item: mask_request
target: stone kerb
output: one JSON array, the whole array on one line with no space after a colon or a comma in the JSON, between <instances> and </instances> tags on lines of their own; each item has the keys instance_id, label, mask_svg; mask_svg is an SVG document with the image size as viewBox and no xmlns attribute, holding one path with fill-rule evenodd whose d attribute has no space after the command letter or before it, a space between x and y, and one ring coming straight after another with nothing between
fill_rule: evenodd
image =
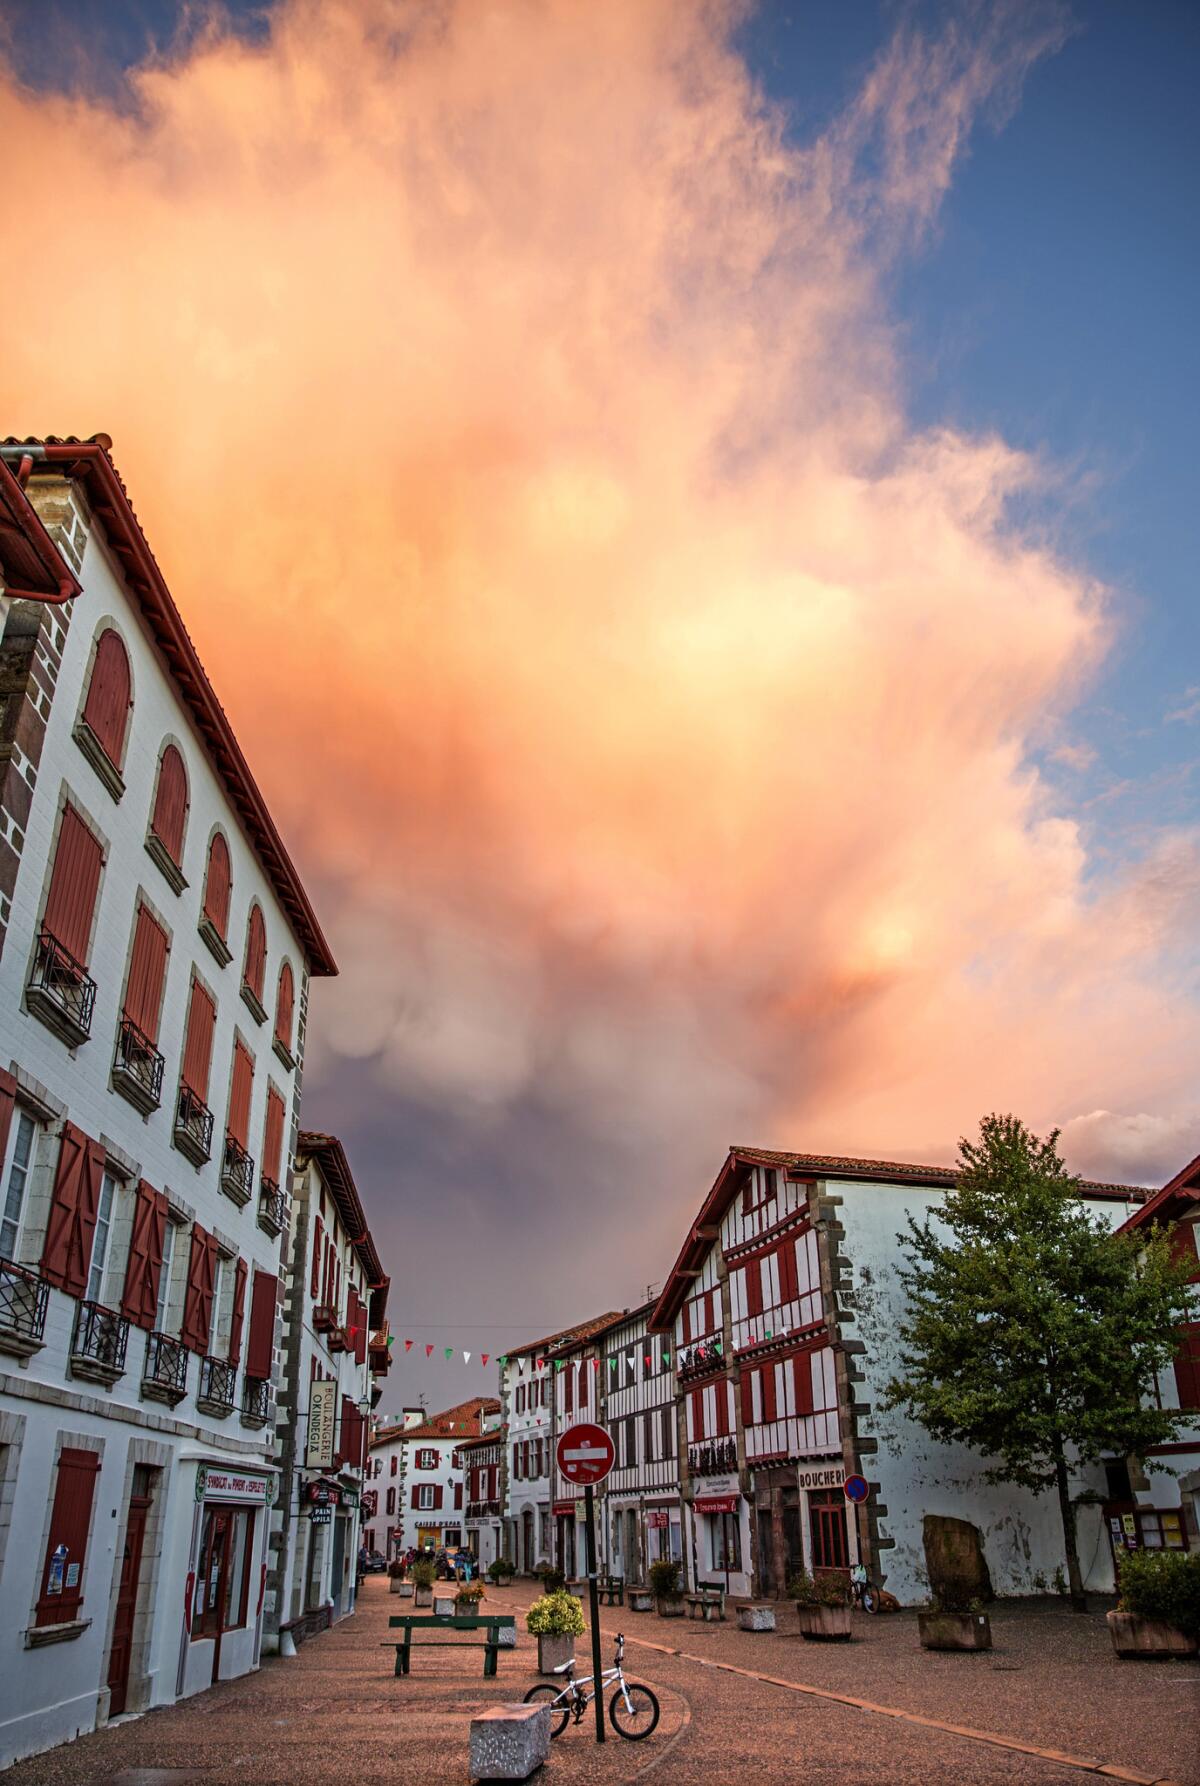
<instances>
[{"instance_id":1,"label":"stone kerb","mask_svg":"<svg viewBox=\"0 0 1200 1786\"><path fill-rule=\"evenodd\" d=\"M524 1780L548 1761L550 1752L550 1715L548 1707L519 1703L494 1706L471 1719L469 1742L469 1771L472 1779L480 1781L505 1780Z\"/></svg>"}]
</instances>

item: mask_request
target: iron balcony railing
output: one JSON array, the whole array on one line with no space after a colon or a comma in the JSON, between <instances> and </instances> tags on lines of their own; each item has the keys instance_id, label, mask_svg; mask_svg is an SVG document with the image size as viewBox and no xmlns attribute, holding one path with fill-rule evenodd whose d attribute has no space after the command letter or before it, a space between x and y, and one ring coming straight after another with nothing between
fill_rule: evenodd
<instances>
[{"instance_id":1,"label":"iron balcony railing","mask_svg":"<svg viewBox=\"0 0 1200 1786\"><path fill-rule=\"evenodd\" d=\"M8 1342L3 1349L33 1352L43 1343L49 1285L34 1272L11 1261L0 1259L0 1343Z\"/></svg>"},{"instance_id":2,"label":"iron balcony railing","mask_svg":"<svg viewBox=\"0 0 1200 1786\"><path fill-rule=\"evenodd\" d=\"M722 1439L710 1443L688 1446L689 1469L692 1475L706 1476L724 1474L737 1469L737 1448L734 1439Z\"/></svg>"},{"instance_id":3,"label":"iron balcony railing","mask_svg":"<svg viewBox=\"0 0 1200 1786\"><path fill-rule=\"evenodd\" d=\"M721 1368L725 1362L720 1341L715 1339L701 1340L691 1347L683 1349L677 1356L677 1369L680 1379L697 1376Z\"/></svg>"},{"instance_id":4,"label":"iron balcony railing","mask_svg":"<svg viewBox=\"0 0 1200 1786\"><path fill-rule=\"evenodd\" d=\"M260 1180L260 1186L258 1220L261 1226L272 1235L278 1235L282 1232L287 1216L287 1203L286 1196L276 1181L264 1175Z\"/></svg>"},{"instance_id":5,"label":"iron balcony railing","mask_svg":"<svg viewBox=\"0 0 1200 1786\"><path fill-rule=\"evenodd\" d=\"M129 1328L128 1319L98 1303L84 1300L78 1303L71 1348L71 1364L76 1370L85 1367L116 1377L124 1372Z\"/></svg>"},{"instance_id":6,"label":"iron balcony railing","mask_svg":"<svg viewBox=\"0 0 1200 1786\"><path fill-rule=\"evenodd\" d=\"M146 1357L142 1383L143 1392L161 1400L178 1401L186 1394L189 1353L181 1341L161 1332L153 1332L148 1335Z\"/></svg>"},{"instance_id":7,"label":"iron balcony railing","mask_svg":"<svg viewBox=\"0 0 1200 1786\"><path fill-rule=\"evenodd\" d=\"M224 1414L233 1409L236 1380L236 1366L228 1361L207 1357L201 1360L199 1391L196 1404L205 1412Z\"/></svg>"},{"instance_id":8,"label":"iron balcony railing","mask_svg":"<svg viewBox=\"0 0 1200 1786\"><path fill-rule=\"evenodd\" d=\"M47 930L42 930L39 937L32 973L26 989L27 1002L31 1010L73 1046L87 1040L90 1033L97 986L80 962Z\"/></svg>"},{"instance_id":9,"label":"iron balcony railing","mask_svg":"<svg viewBox=\"0 0 1200 1786\"><path fill-rule=\"evenodd\" d=\"M242 1144L231 1134L226 1133L221 1175L221 1188L239 1204L247 1203L252 1193L254 1180L254 1161Z\"/></svg>"},{"instance_id":10,"label":"iron balcony railing","mask_svg":"<svg viewBox=\"0 0 1200 1786\"><path fill-rule=\"evenodd\" d=\"M466 1509L466 1515L467 1519L478 1518L495 1517L499 1515L500 1504L498 1499L468 1502Z\"/></svg>"},{"instance_id":11,"label":"iron balcony railing","mask_svg":"<svg viewBox=\"0 0 1200 1786\"><path fill-rule=\"evenodd\" d=\"M269 1416L271 1404L271 1384L269 1379L246 1377L243 1384L242 1415L244 1420L253 1424L265 1424Z\"/></svg>"},{"instance_id":12,"label":"iron balcony railing","mask_svg":"<svg viewBox=\"0 0 1200 1786\"><path fill-rule=\"evenodd\" d=\"M131 1102L148 1114L159 1107L161 1098L164 1064L163 1054L128 1016L122 1018L119 1027L113 1069L113 1083Z\"/></svg>"},{"instance_id":13,"label":"iron balcony railing","mask_svg":"<svg viewBox=\"0 0 1200 1786\"><path fill-rule=\"evenodd\" d=\"M213 1116L203 1100L184 1083L180 1089L175 1121L174 1134L175 1143L195 1164L202 1165L211 1157Z\"/></svg>"}]
</instances>

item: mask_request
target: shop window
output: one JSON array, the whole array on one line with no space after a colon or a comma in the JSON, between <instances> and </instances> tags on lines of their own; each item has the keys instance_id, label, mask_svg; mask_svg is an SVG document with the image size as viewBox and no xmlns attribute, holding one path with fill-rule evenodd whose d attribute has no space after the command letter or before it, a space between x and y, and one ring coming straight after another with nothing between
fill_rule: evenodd
<instances>
[{"instance_id":1,"label":"shop window","mask_svg":"<svg viewBox=\"0 0 1200 1786\"><path fill-rule=\"evenodd\" d=\"M739 1515L735 1512L710 1515L712 1542L712 1567L717 1570L740 1571L742 1566L741 1557L741 1532Z\"/></svg>"},{"instance_id":2,"label":"shop window","mask_svg":"<svg viewBox=\"0 0 1200 1786\"><path fill-rule=\"evenodd\" d=\"M1143 1548L1149 1550L1187 1550L1187 1542L1180 1511L1139 1509L1137 1514Z\"/></svg>"},{"instance_id":3,"label":"shop window","mask_svg":"<svg viewBox=\"0 0 1200 1786\"><path fill-rule=\"evenodd\" d=\"M247 1617L255 1509L211 1506L205 1508L193 1603L191 1639L214 1638L221 1632L244 1627Z\"/></svg>"}]
</instances>

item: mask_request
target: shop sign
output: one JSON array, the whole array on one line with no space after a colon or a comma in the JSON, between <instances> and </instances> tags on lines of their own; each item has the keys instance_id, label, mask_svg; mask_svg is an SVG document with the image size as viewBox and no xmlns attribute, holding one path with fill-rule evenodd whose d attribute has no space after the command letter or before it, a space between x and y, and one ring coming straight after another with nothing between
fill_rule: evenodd
<instances>
[{"instance_id":1,"label":"shop sign","mask_svg":"<svg viewBox=\"0 0 1200 1786\"><path fill-rule=\"evenodd\" d=\"M336 1419L337 1382L330 1380L311 1382L309 1392L310 1401L305 1461L308 1468L331 1468L333 1461Z\"/></svg>"},{"instance_id":2,"label":"shop sign","mask_svg":"<svg viewBox=\"0 0 1200 1786\"><path fill-rule=\"evenodd\" d=\"M553 1507L553 1517L570 1518L574 1517L576 1504L575 1499L554 1502Z\"/></svg>"},{"instance_id":3,"label":"shop sign","mask_svg":"<svg viewBox=\"0 0 1200 1786\"><path fill-rule=\"evenodd\" d=\"M810 1490L842 1487L844 1478L842 1466L833 1465L825 1468L801 1469L798 1473L798 1485L801 1489Z\"/></svg>"},{"instance_id":4,"label":"shop sign","mask_svg":"<svg viewBox=\"0 0 1200 1786\"><path fill-rule=\"evenodd\" d=\"M310 1482L306 1485L305 1496L306 1501L315 1508L324 1508L338 1504L342 1501L344 1493L340 1485L320 1480Z\"/></svg>"},{"instance_id":5,"label":"shop sign","mask_svg":"<svg viewBox=\"0 0 1200 1786\"><path fill-rule=\"evenodd\" d=\"M736 1511L740 1497L736 1495L727 1495L719 1496L708 1495L696 1497L694 1504L697 1512L708 1515L732 1513Z\"/></svg>"},{"instance_id":6,"label":"shop sign","mask_svg":"<svg viewBox=\"0 0 1200 1786\"><path fill-rule=\"evenodd\" d=\"M738 1480L735 1475L728 1475L697 1478L697 1492L707 1495L736 1495L740 1492Z\"/></svg>"},{"instance_id":7,"label":"shop sign","mask_svg":"<svg viewBox=\"0 0 1200 1786\"><path fill-rule=\"evenodd\" d=\"M660 1530L669 1529L669 1514L665 1511L648 1511L646 1515L646 1524L649 1529Z\"/></svg>"},{"instance_id":8,"label":"shop sign","mask_svg":"<svg viewBox=\"0 0 1200 1786\"><path fill-rule=\"evenodd\" d=\"M328 1503L314 1505L311 1510L311 1523L315 1525L322 1525L331 1523L332 1515L332 1506Z\"/></svg>"},{"instance_id":9,"label":"shop sign","mask_svg":"<svg viewBox=\"0 0 1200 1786\"><path fill-rule=\"evenodd\" d=\"M270 1502L274 1478L264 1477L217 1469L201 1464L197 1469L195 1496L197 1503L206 1500L248 1500Z\"/></svg>"}]
</instances>

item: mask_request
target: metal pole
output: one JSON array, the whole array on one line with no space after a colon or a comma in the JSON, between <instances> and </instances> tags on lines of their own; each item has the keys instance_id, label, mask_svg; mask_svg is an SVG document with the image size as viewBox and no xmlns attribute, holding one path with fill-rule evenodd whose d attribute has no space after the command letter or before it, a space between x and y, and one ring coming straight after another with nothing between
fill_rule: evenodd
<instances>
[{"instance_id":1,"label":"metal pole","mask_svg":"<svg viewBox=\"0 0 1200 1786\"><path fill-rule=\"evenodd\" d=\"M596 1559L596 1548L594 1514L594 1489L589 1483L585 1488L586 1544L592 1647L592 1659L595 1693L596 1740L599 1744L605 1742L603 1691L602 1684L601 1644Z\"/></svg>"}]
</instances>

